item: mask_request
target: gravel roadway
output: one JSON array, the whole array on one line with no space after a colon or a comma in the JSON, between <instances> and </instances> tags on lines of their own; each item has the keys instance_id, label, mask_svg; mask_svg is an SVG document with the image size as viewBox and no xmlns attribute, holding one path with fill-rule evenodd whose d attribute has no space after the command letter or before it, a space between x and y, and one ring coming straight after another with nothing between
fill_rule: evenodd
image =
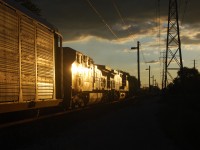
<instances>
[{"instance_id":1,"label":"gravel roadway","mask_svg":"<svg viewBox=\"0 0 200 150\"><path fill-rule=\"evenodd\" d=\"M117 149L130 150L128 149L137 150L179 150L178 146L173 143L164 133L161 128L157 116L159 110L163 108L164 104L157 102L159 98L155 97L154 98L132 99L123 102L110 104L111 105L96 106L90 109L75 112L61 116L21 125L18 125L0 130L0 144L2 150L12 149L29 150L96 150L100 149L102 150Z\"/></svg>"}]
</instances>

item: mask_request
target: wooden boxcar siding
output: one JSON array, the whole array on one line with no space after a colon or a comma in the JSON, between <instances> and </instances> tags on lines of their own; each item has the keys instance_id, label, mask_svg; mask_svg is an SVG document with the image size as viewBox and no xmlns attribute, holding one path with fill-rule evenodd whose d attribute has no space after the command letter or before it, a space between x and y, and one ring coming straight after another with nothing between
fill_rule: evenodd
<instances>
[{"instance_id":1,"label":"wooden boxcar siding","mask_svg":"<svg viewBox=\"0 0 200 150\"><path fill-rule=\"evenodd\" d=\"M0 102L21 102L25 101L38 100L53 99L54 97L54 34L49 30L45 27L39 24L35 21L31 19L11 8L0 3Z\"/></svg>"}]
</instances>

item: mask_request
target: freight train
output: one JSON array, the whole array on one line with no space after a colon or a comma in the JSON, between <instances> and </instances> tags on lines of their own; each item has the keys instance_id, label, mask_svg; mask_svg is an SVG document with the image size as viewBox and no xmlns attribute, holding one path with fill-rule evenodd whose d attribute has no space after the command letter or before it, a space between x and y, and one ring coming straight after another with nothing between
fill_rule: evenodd
<instances>
[{"instance_id":1,"label":"freight train","mask_svg":"<svg viewBox=\"0 0 200 150\"><path fill-rule=\"evenodd\" d=\"M58 32L57 28L52 25L45 20L33 14L12 0L0 0L0 113L6 113L34 109L53 107L58 107L71 108L82 107L91 104L101 103L110 101L123 99L127 97L129 92L129 84L128 80L129 74L120 70L112 69L104 65L95 64L92 58L87 56L82 53L71 48L62 46L62 35Z\"/></svg>"}]
</instances>

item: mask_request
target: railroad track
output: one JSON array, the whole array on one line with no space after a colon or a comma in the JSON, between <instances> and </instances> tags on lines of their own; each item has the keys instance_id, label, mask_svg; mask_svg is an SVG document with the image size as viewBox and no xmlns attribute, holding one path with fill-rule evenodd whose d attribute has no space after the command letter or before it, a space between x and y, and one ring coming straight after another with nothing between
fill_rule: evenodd
<instances>
[{"instance_id":1,"label":"railroad track","mask_svg":"<svg viewBox=\"0 0 200 150\"><path fill-rule=\"evenodd\" d=\"M64 111L62 111L55 113L48 114L40 116L41 115L37 115L31 118L24 119L11 122L7 122L2 124L0 124L0 129L1 129L14 126L28 123L35 122L37 121L46 119L55 117L64 115L77 112L86 110L93 109L96 107L99 107L108 105L112 106L111 105L122 103L125 102L130 101L133 99L134 99L133 105L134 104L138 101L138 100L134 98L130 98L131 100L127 99L128 100L119 101L115 101L107 103L93 105L91 106L86 106L81 108L71 109Z\"/></svg>"}]
</instances>

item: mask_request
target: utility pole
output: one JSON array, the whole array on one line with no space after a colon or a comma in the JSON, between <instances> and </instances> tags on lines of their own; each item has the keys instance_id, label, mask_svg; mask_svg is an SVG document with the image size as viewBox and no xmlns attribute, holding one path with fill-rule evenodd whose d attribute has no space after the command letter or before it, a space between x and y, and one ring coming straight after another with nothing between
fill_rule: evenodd
<instances>
[{"instance_id":1,"label":"utility pole","mask_svg":"<svg viewBox=\"0 0 200 150\"><path fill-rule=\"evenodd\" d=\"M149 68L145 70L149 70L149 92L150 90L150 85L151 87L150 79L151 78L150 75L151 70L150 72L151 68L149 64Z\"/></svg>"},{"instance_id":2,"label":"utility pole","mask_svg":"<svg viewBox=\"0 0 200 150\"><path fill-rule=\"evenodd\" d=\"M194 69L196 69L196 60L194 60Z\"/></svg>"},{"instance_id":3,"label":"utility pole","mask_svg":"<svg viewBox=\"0 0 200 150\"><path fill-rule=\"evenodd\" d=\"M139 52L140 46L140 42L138 41L137 43L137 47L131 47L131 49L137 49L137 62L138 68L137 66L138 72L138 82L139 90L141 86L140 77L140 56Z\"/></svg>"},{"instance_id":4,"label":"utility pole","mask_svg":"<svg viewBox=\"0 0 200 150\"><path fill-rule=\"evenodd\" d=\"M155 79L154 81L154 75L150 78L152 78L152 85L154 88L154 83Z\"/></svg>"}]
</instances>

